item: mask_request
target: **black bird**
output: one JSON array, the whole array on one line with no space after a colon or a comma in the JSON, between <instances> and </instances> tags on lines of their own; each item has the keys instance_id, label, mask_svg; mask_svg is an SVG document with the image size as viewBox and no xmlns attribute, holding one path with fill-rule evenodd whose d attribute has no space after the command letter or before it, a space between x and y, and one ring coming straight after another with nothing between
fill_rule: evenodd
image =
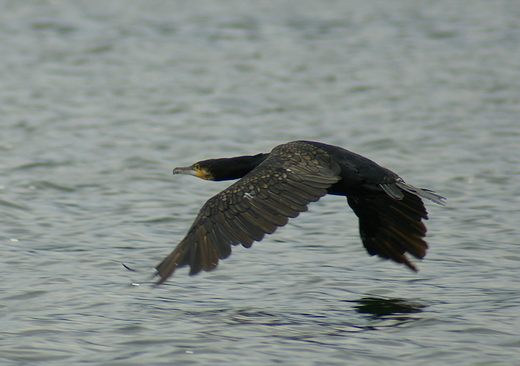
<instances>
[{"instance_id":1,"label":"black bird","mask_svg":"<svg viewBox=\"0 0 520 366\"><path fill-rule=\"evenodd\" d=\"M346 196L348 203L358 217L361 239L368 253L403 264L416 271L416 267L410 262L405 253L422 260L429 245L423 240L427 229L421 220L428 218L421 196L443 206L445 198L430 190L418 188L406 183L395 173L362 156L339 147L311 141L295 141L277 146L269 153L263 153L252 156L204 160L187 167L174 168L173 174L187 174L214 181L241 179L207 201L200 211L186 236L178 245L156 268L161 284L179 267L190 265L190 275L215 269L220 259L227 258L231 253L231 245L241 244L248 249L253 242L262 240L265 234L270 234L307 209L308 203L316 201L326 194Z\"/></svg>"}]
</instances>

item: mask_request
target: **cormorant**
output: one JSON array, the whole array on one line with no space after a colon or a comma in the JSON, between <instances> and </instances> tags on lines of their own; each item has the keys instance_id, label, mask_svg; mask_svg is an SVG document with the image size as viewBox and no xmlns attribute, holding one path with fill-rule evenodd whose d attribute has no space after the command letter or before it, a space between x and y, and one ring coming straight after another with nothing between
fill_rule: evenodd
<instances>
[{"instance_id":1,"label":"cormorant","mask_svg":"<svg viewBox=\"0 0 520 366\"><path fill-rule=\"evenodd\" d=\"M261 241L265 234L270 234L307 209L308 203L317 201L326 194L346 196L348 203L358 217L360 234L364 246L369 254L404 264L413 270L418 271L404 254L408 253L421 260L425 255L428 246L424 239L427 229L421 220L428 218L421 196L443 206L445 198L427 189L417 188L407 183L393 172L360 155L339 147L311 141L294 141L277 146L269 153L262 153L252 156L204 160L187 167L174 168L173 174L187 174L214 181L240 179L205 203L185 237L178 245L156 268L161 284L179 267L190 265L190 275L215 269L220 259L227 258L231 253L231 245L241 244L248 249L256 241Z\"/></svg>"}]
</instances>

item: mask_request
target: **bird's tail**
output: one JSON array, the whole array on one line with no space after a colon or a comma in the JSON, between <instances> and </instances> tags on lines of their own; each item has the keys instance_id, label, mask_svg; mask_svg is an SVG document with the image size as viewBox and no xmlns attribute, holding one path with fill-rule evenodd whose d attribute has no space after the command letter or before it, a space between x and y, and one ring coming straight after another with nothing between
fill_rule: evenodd
<instances>
[{"instance_id":1,"label":"bird's tail","mask_svg":"<svg viewBox=\"0 0 520 366\"><path fill-rule=\"evenodd\" d=\"M418 188L405 182L404 180L398 178L397 182L389 184L380 184L381 188L391 197L395 199L400 200L404 197L403 191L408 192L412 194L420 197L425 198L437 204L444 206L446 205L446 198L438 194L433 191L428 189Z\"/></svg>"}]
</instances>

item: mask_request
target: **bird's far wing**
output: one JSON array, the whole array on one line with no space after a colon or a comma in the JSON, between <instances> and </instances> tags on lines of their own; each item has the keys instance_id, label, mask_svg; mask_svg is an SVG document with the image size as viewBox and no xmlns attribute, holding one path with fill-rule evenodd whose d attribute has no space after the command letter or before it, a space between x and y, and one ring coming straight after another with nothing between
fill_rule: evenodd
<instances>
[{"instance_id":1,"label":"bird's far wing","mask_svg":"<svg viewBox=\"0 0 520 366\"><path fill-rule=\"evenodd\" d=\"M339 180L339 168L324 151L318 150L309 155L304 152L293 154L273 150L269 158L244 177L220 193L209 199L202 208L185 238L178 245L156 268L161 284L179 267L190 265L190 275L215 269L219 260L228 257L231 253L231 245L241 244L245 247L250 247L254 241L259 241L267 234L272 234L277 228L286 224L289 218L297 217L299 213L307 210L307 203L318 200L327 193L327 189Z\"/></svg>"},{"instance_id":2,"label":"bird's far wing","mask_svg":"<svg viewBox=\"0 0 520 366\"><path fill-rule=\"evenodd\" d=\"M412 270L417 271L416 267L410 262L406 255L408 253L421 260L425 255L428 245L423 239L426 234L426 228L421 219L427 219L427 212L420 197L408 191L403 191L401 199L396 199L386 194L347 197L350 206L358 217L360 233L364 246L370 255L377 255L385 259L391 259L396 262L405 264Z\"/></svg>"}]
</instances>

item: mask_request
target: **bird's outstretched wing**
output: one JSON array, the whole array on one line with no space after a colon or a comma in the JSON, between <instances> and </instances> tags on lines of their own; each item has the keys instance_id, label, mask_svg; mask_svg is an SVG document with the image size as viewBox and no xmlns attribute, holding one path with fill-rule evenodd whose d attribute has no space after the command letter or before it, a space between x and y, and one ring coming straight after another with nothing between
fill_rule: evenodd
<instances>
[{"instance_id":1,"label":"bird's outstretched wing","mask_svg":"<svg viewBox=\"0 0 520 366\"><path fill-rule=\"evenodd\" d=\"M299 150L293 147L290 152L284 150L283 146L274 149L266 160L240 180L207 201L202 208L186 236L170 254L156 267L159 278L158 283L162 283L179 267L190 265L190 276L202 271L209 271L216 268L219 260L228 257L231 253L231 245L241 244L245 247L250 247L254 241L259 241L267 234L273 233L277 227L284 226L290 218L298 217L299 213L307 210L307 204L318 200L327 193L327 189L339 180L340 167L322 149L316 148L309 153L308 146Z\"/></svg>"},{"instance_id":2,"label":"bird's outstretched wing","mask_svg":"<svg viewBox=\"0 0 520 366\"><path fill-rule=\"evenodd\" d=\"M417 190L413 193L408 190L401 192L401 198L394 198L386 194L366 196L353 196L347 197L350 206L358 217L360 233L364 246L370 255L377 255L383 258L407 265L410 269L417 271L416 267L407 259L406 252L421 260L425 256L428 246L424 238L427 230L421 219L427 219L427 212L421 199L418 195L422 190L412 187ZM441 197L427 190L427 194ZM442 200L438 199L439 203L443 204Z\"/></svg>"}]
</instances>

